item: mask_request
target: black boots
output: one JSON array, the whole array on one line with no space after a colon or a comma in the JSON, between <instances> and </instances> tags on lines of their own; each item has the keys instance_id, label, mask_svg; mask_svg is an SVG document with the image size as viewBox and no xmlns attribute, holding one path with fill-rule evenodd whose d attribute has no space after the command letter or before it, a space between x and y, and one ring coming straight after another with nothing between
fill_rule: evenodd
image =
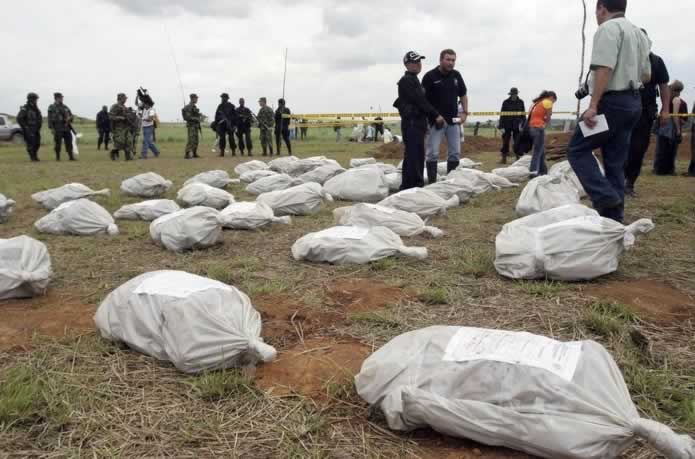
<instances>
[{"instance_id":1,"label":"black boots","mask_svg":"<svg viewBox=\"0 0 695 459\"><path fill-rule=\"evenodd\" d=\"M447 174L454 170L456 170L459 166L460 165L460 161L456 160L458 161L448 161L447 164Z\"/></svg>"},{"instance_id":2,"label":"black boots","mask_svg":"<svg viewBox=\"0 0 695 459\"><path fill-rule=\"evenodd\" d=\"M200 157L197 153L197 148L195 148L192 153L193 153L193 158L200 158Z\"/></svg>"},{"instance_id":3,"label":"black boots","mask_svg":"<svg viewBox=\"0 0 695 459\"><path fill-rule=\"evenodd\" d=\"M436 183L437 181L438 163L435 161L430 161L426 162L426 169L428 178L428 182L431 184Z\"/></svg>"},{"instance_id":4,"label":"black boots","mask_svg":"<svg viewBox=\"0 0 695 459\"><path fill-rule=\"evenodd\" d=\"M190 152L187 151L185 154L184 159L191 159Z\"/></svg>"},{"instance_id":5,"label":"black boots","mask_svg":"<svg viewBox=\"0 0 695 459\"><path fill-rule=\"evenodd\" d=\"M111 150L110 155L111 160L114 161L118 160L119 158L119 151L117 150Z\"/></svg>"}]
</instances>

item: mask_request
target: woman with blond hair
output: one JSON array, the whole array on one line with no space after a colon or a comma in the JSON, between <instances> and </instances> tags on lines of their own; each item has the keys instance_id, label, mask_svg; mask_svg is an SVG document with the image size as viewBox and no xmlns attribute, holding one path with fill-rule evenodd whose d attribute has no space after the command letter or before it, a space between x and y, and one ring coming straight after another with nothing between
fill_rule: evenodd
<instances>
[{"instance_id":1,"label":"woman with blond hair","mask_svg":"<svg viewBox=\"0 0 695 459\"><path fill-rule=\"evenodd\" d=\"M672 93L672 97L669 112L673 117L668 123L658 128L658 135L657 146L653 169L654 175L675 175L675 166L678 149L682 141L682 130L688 119L683 116L680 117L672 115L688 115L688 108L686 102L681 99L681 93L684 88L683 82L676 80L669 86Z\"/></svg>"}]
</instances>

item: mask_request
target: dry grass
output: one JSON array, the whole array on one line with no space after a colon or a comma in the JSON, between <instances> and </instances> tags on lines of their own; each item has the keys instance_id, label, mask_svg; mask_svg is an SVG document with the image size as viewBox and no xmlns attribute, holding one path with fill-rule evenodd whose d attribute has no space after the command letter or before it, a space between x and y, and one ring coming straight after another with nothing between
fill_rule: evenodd
<instances>
[{"instance_id":1,"label":"dry grass","mask_svg":"<svg viewBox=\"0 0 695 459\"><path fill-rule=\"evenodd\" d=\"M31 192L76 180L96 188L111 187L113 196L99 201L110 211L135 200L118 194L120 180L151 169L181 185L185 179L202 170L221 168L231 171L240 160L213 158L208 152L203 160L186 162L178 158L181 144L164 142L162 159L113 164L99 154L85 150L78 164L45 162L31 166L17 147L0 147L3 163L0 191L18 201L16 215L0 229L1 238L27 233L48 243L57 275L50 288L95 307L114 288L134 276L154 269L182 269L233 284L253 297L277 294L319 313L329 310L323 303L326 288L339 279L367 278L406 288L414 294L390 305L385 310L349 315L346 320L312 332L316 335L349 335L376 347L402 332L431 325L448 324L531 331L560 339L595 339L608 346L623 369L637 404L644 414L668 423L680 430L694 433L695 349L693 321L660 327L594 300L584 292L584 285L549 282L513 282L498 277L494 270L494 237L504 223L514 218L513 206L520 189L487 194L433 222L448 234L442 239L415 237L405 243L429 248L429 260L387 259L365 266L332 266L293 262L289 250L296 238L332 224L331 205L315 217L295 219L293 225L256 232L224 232L224 244L206 251L177 254L166 252L149 241L146 223L120 221L121 235L115 238L48 237L36 234L31 225L46 212L30 201ZM168 365L105 342L93 334L54 341L37 340L31 351L0 353L0 455L59 457L71 456L326 457L412 457L420 454L421 433L414 436L393 434L382 422L372 419L350 384L339 378L326 386L330 404L299 397L273 397L259 391L246 373L232 371L185 377ZM669 279L686 294L695 294L693 196L695 180L683 178L645 176L640 182L641 198L628 204L627 219L653 217L658 229L639 240L634 250L625 256L620 271L596 283L638 278ZM339 145L321 139L296 146L301 156L325 154L346 163L350 157L367 154L369 145ZM657 457L650 449L636 446L626 457L644 459ZM487 170L494 168L495 154L481 154ZM253 199L238 185L230 190L239 199ZM642 335L647 346L635 344L635 336Z\"/></svg>"}]
</instances>

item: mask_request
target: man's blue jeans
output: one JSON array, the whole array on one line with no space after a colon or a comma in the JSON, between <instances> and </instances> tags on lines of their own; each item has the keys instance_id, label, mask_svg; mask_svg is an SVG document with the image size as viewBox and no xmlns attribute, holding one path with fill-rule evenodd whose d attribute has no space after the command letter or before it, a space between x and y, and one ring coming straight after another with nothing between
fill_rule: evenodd
<instances>
[{"instance_id":1,"label":"man's blue jeans","mask_svg":"<svg viewBox=\"0 0 695 459\"><path fill-rule=\"evenodd\" d=\"M568 158L571 165L599 214L622 223L624 216L624 201L625 181L624 168L628 155L632 130L639 120L642 108L640 96L636 93L615 93L602 96L597 113L606 115L609 131L584 138L579 125L569 145ZM605 173L605 178L601 173L599 167L592 154L595 149L601 149Z\"/></svg>"},{"instance_id":2,"label":"man's blue jeans","mask_svg":"<svg viewBox=\"0 0 695 459\"><path fill-rule=\"evenodd\" d=\"M143 137L142 152L141 154L142 158L147 158L148 149L152 151L155 157L159 157L160 152L157 146L154 142L154 126L143 127Z\"/></svg>"},{"instance_id":3,"label":"man's blue jeans","mask_svg":"<svg viewBox=\"0 0 695 459\"><path fill-rule=\"evenodd\" d=\"M439 162L439 148L444 138L447 139L448 152L447 161L459 161L461 152L461 124L445 124L442 128L438 129L434 124L427 129L429 134L426 141L426 162Z\"/></svg>"}]
</instances>

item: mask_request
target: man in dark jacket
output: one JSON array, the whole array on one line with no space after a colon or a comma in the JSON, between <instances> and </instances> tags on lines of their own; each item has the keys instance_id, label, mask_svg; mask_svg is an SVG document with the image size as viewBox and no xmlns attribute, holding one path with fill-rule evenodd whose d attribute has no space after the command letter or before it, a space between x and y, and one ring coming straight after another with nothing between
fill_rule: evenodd
<instances>
[{"instance_id":1,"label":"man in dark jacket","mask_svg":"<svg viewBox=\"0 0 695 459\"><path fill-rule=\"evenodd\" d=\"M236 133L241 156L243 156L245 149L248 149L248 156L253 156L252 152L253 148L251 133L251 128L254 116L250 109L245 106L245 100L242 98L239 99L239 105L237 108L237 119L238 121Z\"/></svg>"},{"instance_id":2,"label":"man in dark jacket","mask_svg":"<svg viewBox=\"0 0 695 459\"><path fill-rule=\"evenodd\" d=\"M39 162L38 153L41 143L41 138L40 134L43 120L41 112L37 104L39 97L36 93L32 92L27 95L27 102L20 110L17 116L17 122L21 127L30 161L35 162Z\"/></svg>"},{"instance_id":3,"label":"man in dark jacket","mask_svg":"<svg viewBox=\"0 0 695 459\"><path fill-rule=\"evenodd\" d=\"M413 51L409 51L403 58L403 62L406 68L406 72L398 82L398 98L393 104L398 110L401 117L401 125L403 140L405 147L402 176L401 190L424 186L424 179L423 174L425 163L425 136L428 126L428 120L440 128L444 126L445 120L428 101L425 96L425 90L417 76L422 70L422 61L425 57Z\"/></svg>"},{"instance_id":4,"label":"man in dark jacket","mask_svg":"<svg viewBox=\"0 0 695 459\"><path fill-rule=\"evenodd\" d=\"M499 121L499 129L503 131L502 139L503 143L501 151L501 164L506 164L508 155L510 150L510 142L513 136L514 143L516 143L522 126L525 120L525 106L524 101L518 97L519 91L516 87L512 87L509 93L510 97L503 102L501 112L515 112L524 113L520 115L501 115Z\"/></svg>"},{"instance_id":5,"label":"man in dark jacket","mask_svg":"<svg viewBox=\"0 0 695 459\"><path fill-rule=\"evenodd\" d=\"M233 104L229 102L229 96L226 92L221 95L221 102L217 108L214 121L215 125L215 129L219 138L220 157L224 157L226 146L227 137L228 138L232 156L236 156L236 145L234 137L235 130L238 124L238 120L236 108Z\"/></svg>"},{"instance_id":6,"label":"man in dark jacket","mask_svg":"<svg viewBox=\"0 0 695 459\"><path fill-rule=\"evenodd\" d=\"M101 111L97 114L96 119L96 125L98 133L98 145L97 149L100 150L102 144L104 144L107 151L109 147L111 128L111 124L110 120L107 106L103 106Z\"/></svg>"},{"instance_id":7,"label":"man in dark jacket","mask_svg":"<svg viewBox=\"0 0 695 459\"><path fill-rule=\"evenodd\" d=\"M281 143L281 139L284 140L288 150L288 155L292 155L289 126L290 124L290 118L286 118L282 115L290 115L291 113L290 109L286 105L286 101L282 98L278 100L278 107L275 112L275 136L277 151L277 155L280 155Z\"/></svg>"}]
</instances>

